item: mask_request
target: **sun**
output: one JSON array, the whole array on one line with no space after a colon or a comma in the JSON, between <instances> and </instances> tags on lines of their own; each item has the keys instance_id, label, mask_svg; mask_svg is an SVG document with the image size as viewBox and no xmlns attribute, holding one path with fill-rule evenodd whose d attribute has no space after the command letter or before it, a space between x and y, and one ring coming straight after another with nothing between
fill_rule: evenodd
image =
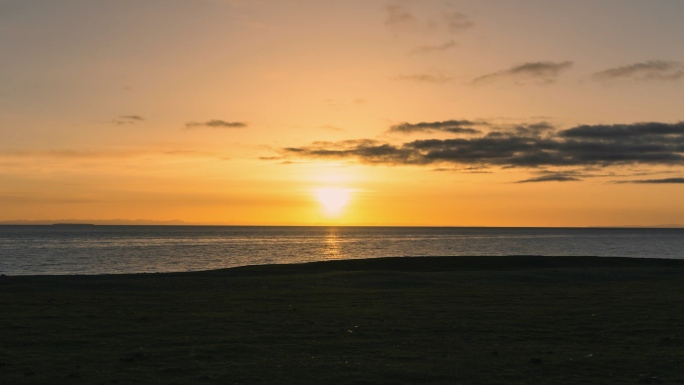
<instances>
[{"instance_id":1,"label":"sun","mask_svg":"<svg viewBox=\"0 0 684 385\"><path fill-rule=\"evenodd\" d=\"M330 216L337 216L341 214L344 208L349 202L351 195L351 189L328 187L326 188L319 188L314 190L315 195L323 207L326 214Z\"/></svg>"}]
</instances>

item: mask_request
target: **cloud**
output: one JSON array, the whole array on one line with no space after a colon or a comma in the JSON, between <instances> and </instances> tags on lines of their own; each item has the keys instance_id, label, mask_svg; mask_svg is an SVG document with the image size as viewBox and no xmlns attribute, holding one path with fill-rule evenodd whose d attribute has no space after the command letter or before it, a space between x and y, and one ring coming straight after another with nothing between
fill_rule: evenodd
<instances>
[{"instance_id":1,"label":"cloud","mask_svg":"<svg viewBox=\"0 0 684 385\"><path fill-rule=\"evenodd\" d=\"M461 166L538 168L543 167L605 167L629 165L662 165L679 166L684 165L684 122L670 124L666 123L639 123L615 125L583 125L564 130L549 129L550 125L544 122L512 127L493 127L490 131L473 138L424 139L395 144L366 139L337 142L315 142L307 146L283 148L282 152L286 155L303 158L332 159L350 159L369 164L408 165L457 165ZM405 123L391 127L389 132L444 132L461 133L460 129L472 129L471 121L453 121L422 123Z\"/></svg>"},{"instance_id":2,"label":"cloud","mask_svg":"<svg viewBox=\"0 0 684 385\"><path fill-rule=\"evenodd\" d=\"M129 158L148 155L148 152L140 150L120 150L104 149L90 150L80 149L78 150L64 149L58 150L45 150L41 151L19 150L10 150L0 151L0 158L11 158L16 160L23 159L41 159L58 160L62 159L71 160L69 159L79 160L83 159L90 160L104 159L105 160L123 158Z\"/></svg>"},{"instance_id":3,"label":"cloud","mask_svg":"<svg viewBox=\"0 0 684 385\"><path fill-rule=\"evenodd\" d=\"M92 161L101 160L107 161L119 159L127 159L157 157L161 155L169 156L188 157L216 157L220 155L213 152L183 149L179 150L145 149L81 149L77 150L67 149L62 149L58 150L45 150L41 151L21 150L8 150L0 151L0 160L8 158L15 160L30 160L51 161L88 160Z\"/></svg>"},{"instance_id":4,"label":"cloud","mask_svg":"<svg viewBox=\"0 0 684 385\"><path fill-rule=\"evenodd\" d=\"M247 123L243 122L233 122L216 119L213 119L208 121L202 122L192 122L186 123L185 128L188 129L194 129L203 127L216 128L242 128L247 127Z\"/></svg>"},{"instance_id":5,"label":"cloud","mask_svg":"<svg viewBox=\"0 0 684 385\"><path fill-rule=\"evenodd\" d=\"M355 158L360 159L363 163L408 164L415 164L420 162L419 159L413 159L415 153L409 149L404 149L385 143L364 139L360 140L351 140L334 143L313 143L309 146L284 148L283 151L287 154L305 158L321 158L334 159Z\"/></svg>"},{"instance_id":6,"label":"cloud","mask_svg":"<svg viewBox=\"0 0 684 385\"><path fill-rule=\"evenodd\" d=\"M445 24L448 31L452 33L457 33L470 28L474 26L474 23L470 20L468 16L463 14L459 12L450 12L444 15Z\"/></svg>"},{"instance_id":7,"label":"cloud","mask_svg":"<svg viewBox=\"0 0 684 385\"><path fill-rule=\"evenodd\" d=\"M460 173L479 174L490 174L494 172L488 171L480 167L460 167L462 168L452 167L448 168L442 167L438 167L440 168L435 168L430 171L437 172L456 172Z\"/></svg>"},{"instance_id":8,"label":"cloud","mask_svg":"<svg viewBox=\"0 0 684 385\"><path fill-rule=\"evenodd\" d=\"M540 62L530 62L515 66L505 70L483 75L474 79L471 83L476 84L483 84L500 81L512 81L519 85L528 84L535 84L544 85L554 83L563 72L569 69L573 66L573 62L569 61L559 62L544 61Z\"/></svg>"},{"instance_id":9,"label":"cloud","mask_svg":"<svg viewBox=\"0 0 684 385\"><path fill-rule=\"evenodd\" d=\"M423 132L430 133L442 131L443 132L463 134L477 134L482 132L474 128L486 125L486 123L466 120L449 120L447 121L409 123L403 123L391 126L388 132L408 133Z\"/></svg>"},{"instance_id":10,"label":"cloud","mask_svg":"<svg viewBox=\"0 0 684 385\"><path fill-rule=\"evenodd\" d=\"M626 181L622 181L618 183L621 183L646 184L684 184L684 178L679 177L681 178L676 178L654 179L644 180Z\"/></svg>"},{"instance_id":11,"label":"cloud","mask_svg":"<svg viewBox=\"0 0 684 385\"><path fill-rule=\"evenodd\" d=\"M644 137L651 137L650 141L659 138L663 140L668 140L670 136L678 137L684 135L684 122L672 124L653 122L648 123L601 125L594 126L588 125L582 125L562 131L560 135L567 138L589 138L609 140L624 139L640 139Z\"/></svg>"},{"instance_id":12,"label":"cloud","mask_svg":"<svg viewBox=\"0 0 684 385\"><path fill-rule=\"evenodd\" d=\"M593 80L604 82L629 81L673 81L681 79L684 75L684 64L674 61L662 61L656 60L646 62L636 63L620 67L613 68L598 72L592 75Z\"/></svg>"},{"instance_id":13,"label":"cloud","mask_svg":"<svg viewBox=\"0 0 684 385\"><path fill-rule=\"evenodd\" d=\"M416 48L411 52L418 54L428 54L438 52L442 52L453 48L459 45L453 40L448 41L442 44L434 45L424 45Z\"/></svg>"},{"instance_id":14,"label":"cloud","mask_svg":"<svg viewBox=\"0 0 684 385\"><path fill-rule=\"evenodd\" d=\"M386 6L387 16L385 23L390 27L395 28L403 28L407 26L415 25L418 21L416 17L404 7L401 3L396 2L390 4Z\"/></svg>"},{"instance_id":15,"label":"cloud","mask_svg":"<svg viewBox=\"0 0 684 385\"><path fill-rule=\"evenodd\" d=\"M62 197L55 197L26 193L22 194L0 194L0 202L3 203L15 205L30 204L83 204L98 203L102 201L86 198Z\"/></svg>"},{"instance_id":16,"label":"cloud","mask_svg":"<svg viewBox=\"0 0 684 385\"><path fill-rule=\"evenodd\" d=\"M449 82L453 80L453 78L440 73L436 74L422 74L406 75L398 76L394 78L395 80L412 81L418 82L440 84L444 84Z\"/></svg>"},{"instance_id":17,"label":"cloud","mask_svg":"<svg viewBox=\"0 0 684 385\"><path fill-rule=\"evenodd\" d=\"M120 116L120 118L129 120L138 121L143 121L144 119L144 118L138 115L123 115L125 116Z\"/></svg>"},{"instance_id":18,"label":"cloud","mask_svg":"<svg viewBox=\"0 0 684 385\"><path fill-rule=\"evenodd\" d=\"M213 152L208 151L192 150L169 150L161 152L161 154L170 156L189 157L214 157L218 155Z\"/></svg>"},{"instance_id":19,"label":"cloud","mask_svg":"<svg viewBox=\"0 0 684 385\"><path fill-rule=\"evenodd\" d=\"M325 125L321 127L321 128L325 130L337 132L342 132L346 131L346 129L339 127L331 125Z\"/></svg>"},{"instance_id":20,"label":"cloud","mask_svg":"<svg viewBox=\"0 0 684 385\"><path fill-rule=\"evenodd\" d=\"M569 175L561 174L555 174L553 175L546 175L523 180L516 182L517 183L530 183L551 182L559 182L578 181L582 180Z\"/></svg>"},{"instance_id":21,"label":"cloud","mask_svg":"<svg viewBox=\"0 0 684 385\"><path fill-rule=\"evenodd\" d=\"M438 9L436 14L418 16L406 7L407 1L396 0L391 2L385 7L386 13L385 25L396 31L402 30L407 31L427 33L456 34L473 27L475 24L468 16L462 13L454 11L447 11L443 9Z\"/></svg>"},{"instance_id":22,"label":"cloud","mask_svg":"<svg viewBox=\"0 0 684 385\"><path fill-rule=\"evenodd\" d=\"M142 116L136 115L121 115L112 121L118 125L130 125L135 124L141 122L145 120Z\"/></svg>"}]
</instances>

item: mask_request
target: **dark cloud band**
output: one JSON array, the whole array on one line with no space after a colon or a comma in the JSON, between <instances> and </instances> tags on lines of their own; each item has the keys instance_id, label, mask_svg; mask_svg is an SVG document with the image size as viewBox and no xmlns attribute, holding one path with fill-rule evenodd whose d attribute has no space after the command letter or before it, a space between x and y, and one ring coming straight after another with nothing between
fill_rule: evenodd
<instances>
[{"instance_id":1,"label":"dark cloud band","mask_svg":"<svg viewBox=\"0 0 684 385\"><path fill-rule=\"evenodd\" d=\"M485 125L487 123L465 120L450 120L446 121L412 123L402 123L391 127L389 131L403 133L425 132L429 133L442 131L450 133L473 134L481 133L481 131L475 128Z\"/></svg>"},{"instance_id":2,"label":"dark cloud band","mask_svg":"<svg viewBox=\"0 0 684 385\"><path fill-rule=\"evenodd\" d=\"M355 159L363 163L374 164L413 165L443 164L534 168L554 166L582 167L587 166L609 166L635 164L662 165L684 165L684 123L640 123L620 125L586 125L558 131L550 129L550 125L543 123L501 129L493 128L491 132L472 138L430 139L416 140L397 145L365 139L340 142L317 142L308 146L285 148L284 152L292 156L311 158L344 159ZM406 123L392 127L391 132L438 131L459 133L463 129L471 129L470 121L452 121L410 124Z\"/></svg>"},{"instance_id":3,"label":"dark cloud band","mask_svg":"<svg viewBox=\"0 0 684 385\"><path fill-rule=\"evenodd\" d=\"M684 178L665 178L663 179L651 179L645 180L625 181L619 183L647 184L684 184Z\"/></svg>"}]
</instances>

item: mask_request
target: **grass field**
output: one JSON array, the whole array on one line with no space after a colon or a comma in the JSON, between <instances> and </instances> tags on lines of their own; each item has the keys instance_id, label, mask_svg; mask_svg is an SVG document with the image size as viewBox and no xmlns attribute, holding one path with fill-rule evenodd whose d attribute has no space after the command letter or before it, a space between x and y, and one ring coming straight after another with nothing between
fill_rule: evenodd
<instances>
[{"instance_id":1,"label":"grass field","mask_svg":"<svg viewBox=\"0 0 684 385\"><path fill-rule=\"evenodd\" d=\"M539 384L684 384L684 261L575 257L437 257L433 258L395 258L252 267L191 273L91 276L0 277L0 384Z\"/></svg>"}]
</instances>

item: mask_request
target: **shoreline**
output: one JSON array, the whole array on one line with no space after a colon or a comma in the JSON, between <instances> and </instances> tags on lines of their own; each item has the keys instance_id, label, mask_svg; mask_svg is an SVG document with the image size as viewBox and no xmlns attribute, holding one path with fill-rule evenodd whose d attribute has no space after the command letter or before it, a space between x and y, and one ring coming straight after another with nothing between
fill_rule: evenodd
<instances>
[{"instance_id":1,"label":"shoreline","mask_svg":"<svg viewBox=\"0 0 684 385\"><path fill-rule=\"evenodd\" d=\"M275 264L249 265L203 270L163 272L117 273L91 274L36 274L16 275L0 274L1 277L115 277L157 275L214 274L229 273L240 271L261 272L307 271L338 271L380 270L418 272L430 272L481 269L488 270L562 268L621 267L684 267L684 259L662 258L614 257L587 256L508 255L502 256L490 255L482 256L428 256L386 257L347 259Z\"/></svg>"}]
</instances>

